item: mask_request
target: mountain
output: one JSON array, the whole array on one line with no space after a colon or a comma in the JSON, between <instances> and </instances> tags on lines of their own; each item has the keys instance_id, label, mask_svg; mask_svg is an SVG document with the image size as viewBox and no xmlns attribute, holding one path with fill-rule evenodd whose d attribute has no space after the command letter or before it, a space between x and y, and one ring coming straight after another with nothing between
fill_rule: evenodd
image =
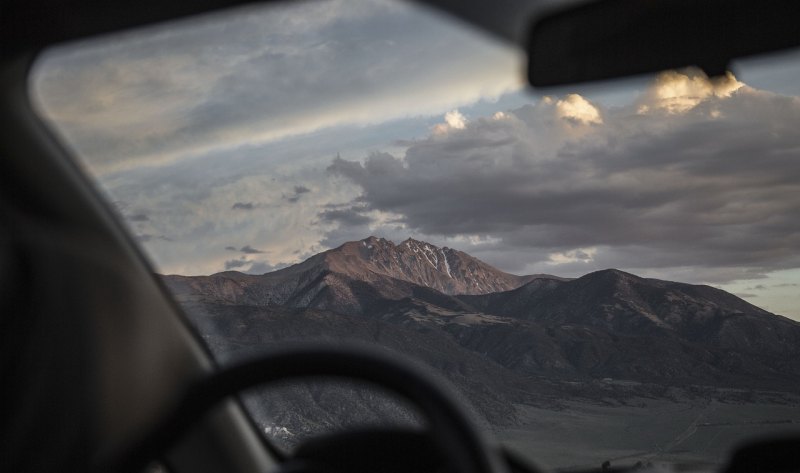
<instances>
[{"instance_id":1,"label":"mountain","mask_svg":"<svg viewBox=\"0 0 800 473\"><path fill-rule=\"evenodd\" d=\"M363 240L346 243L337 248L315 255L303 262L280 270L262 275L248 275L233 271L198 277L168 276L167 283L179 299L199 297L203 299L243 305L301 307L335 310L348 313L369 311L376 299L398 299L414 296L421 291L428 291L431 297L460 294L483 294L514 289L536 278L561 279L550 275L518 276L503 272L463 252L448 248L442 248L420 241L408 239L397 245L388 240L372 236ZM451 303L461 305L454 298Z\"/></svg>"},{"instance_id":2,"label":"mountain","mask_svg":"<svg viewBox=\"0 0 800 473\"><path fill-rule=\"evenodd\" d=\"M409 239L397 245L385 239L371 237L326 251L288 268L258 276L229 271L208 276L165 276L165 280L216 354L224 360L251 355L265 345L287 340L357 341L375 343L416 358L451 381L489 424L514 424L517 405L555 406L567 399L623 403L640 397L701 396L736 400L797 394L800 389L800 323L768 312L713 287L643 278L615 269L594 272L573 280L547 275L516 276L500 271L463 252ZM339 389L326 397L303 391L280 401L287 406L299 398L315 400L314 406L294 406L310 415L292 420L290 429L312 429L311 412L319 413L321 399L340 399L348 391Z\"/></svg>"},{"instance_id":3,"label":"mountain","mask_svg":"<svg viewBox=\"0 0 800 473\"><path fill-rule=\"evenodd\" d=\"M750 317L761 320L775 320L773 315L725 291L708 286L642 278L619 270L610 269L594 272L573 280L537 279L514 290L485 296L461 297L466 303L489 313L536 321L547 324L575 324L602 328L619 333L640 333L657 329L669 329L691 339L701 339L716 331L721 320L727 317Z\"/></svg>"},{"instance_id":4,"label":"mountain","mask_svg":"<svg viewBox=\"0 0 800 473\"><path fill-rule=\"evenodd\" d=\"M445 247L441 248L431 244L409 238L397 245L387 239L372 237L359 241L349 242L335 249L323 253L323 262L330 271L370 282L376 276L384 276L431 288L448 295L459 294L483 294L513 289L531 280L533 276L518 276L503 272L463 252Z\"/></svg>"},{"instance_id":5,"label":"mountain","mask_svg":"<svg viewBox=\"0 0 800 473\"><path fill-rule=\"evenodd\" d=\"M479 296L460 296L461 300L478 311L529 323L545 330L547 337L539 336L527 354L512 349L518 360L506 360L504 364L526 365L529 372L548 373L535 360L543 360L550 365L557 359L571 371L597 378L605 377L672 384L705 384L753 388L764 387L787 389L800 378L800 323L772 314L724 291L707 286L648 279L613 269L591 273L570 281L535 280L515 290ZM474 348L484 351L483 341ZM529 343L536 331L530 329Z\"/></svg>"}]
</instances>

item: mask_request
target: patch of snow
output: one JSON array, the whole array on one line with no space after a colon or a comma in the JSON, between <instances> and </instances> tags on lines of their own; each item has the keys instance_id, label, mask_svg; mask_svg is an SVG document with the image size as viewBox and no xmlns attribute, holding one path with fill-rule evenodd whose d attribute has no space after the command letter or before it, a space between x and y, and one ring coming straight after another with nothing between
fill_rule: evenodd
<instances>
[{"instance_id":1,"label":"patch of snow","mask_svg":"<svg viewBox=\"0 0 800 473\"><path fill-rule=\"evenodd\" d=\"M440 250L442 254L445 268L447 273L448 277L452 278L450 267L446 256L444 252L444 250Z\"/></svg>"},{"instance_id":2,"label":"patch of snow","mask_svg":"<svg viewBox=\"0 0 800 473\"><path fill-rule=\"evenodd\" d=\"M431 264L435 269L436 265L433 262L432 263L429 257L428 258L427 252L422 252L423 255L430 265Z\"/></svg>"}]
</instances>

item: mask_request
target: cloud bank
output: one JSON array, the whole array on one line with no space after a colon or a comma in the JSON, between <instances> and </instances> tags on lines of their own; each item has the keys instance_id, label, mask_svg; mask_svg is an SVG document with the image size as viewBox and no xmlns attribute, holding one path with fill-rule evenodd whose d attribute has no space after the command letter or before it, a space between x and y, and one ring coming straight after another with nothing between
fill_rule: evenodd
<instances>
[{"instance_id":1,"label":"cloud bank","mask_svg":"<svg viewBox=\"0 0 800 473\"><path fill-rule=\"evenodd\" d=\"M394 213L409 231L445 238L473 235L490 235L498 241L481 249L509 270L524 271L583 272L602 267L691 269L697 279L719 282L756 277L770 271L800 266L800 139L800 100L749 88L730 76L712 82L698 72L662 73L633 106L604 110L575 93L559 99L546 97L534 104L487 118L464 121L412 144L403 156L375 152L362 162L334 159L328 170L356 184L363 191L355 204L368 210Z\"/></svg>"}]
</instances>

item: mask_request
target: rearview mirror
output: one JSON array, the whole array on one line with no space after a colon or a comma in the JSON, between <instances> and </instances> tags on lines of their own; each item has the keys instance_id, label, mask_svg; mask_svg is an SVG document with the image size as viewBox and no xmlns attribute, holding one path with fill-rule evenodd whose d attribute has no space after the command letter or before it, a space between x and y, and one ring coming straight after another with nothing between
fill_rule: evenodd
<instances>
[{"instance_id":1,"label":"rearview mirror","mask_svg":"<svg viewBox=\"0 0 800 473\"><path fill-rule=\"evenodd\" d=\"M560 85L621 77L689 66L701 67L709 76L723 75L732 59L797 46L800 42L797 25L800 18L800 9L793 0L601 0L562 9L543 16L533 22L528 46L530 83L536 87Z\"/></svg>"}]
</instances>

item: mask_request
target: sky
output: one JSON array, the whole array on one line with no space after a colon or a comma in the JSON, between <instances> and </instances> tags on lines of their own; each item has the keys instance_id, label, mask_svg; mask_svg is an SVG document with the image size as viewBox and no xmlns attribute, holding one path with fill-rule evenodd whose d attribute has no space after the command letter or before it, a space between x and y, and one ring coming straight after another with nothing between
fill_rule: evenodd
<instances>
[{"instance_id":1,"label":"sky","mask_svg":"<svg viewBox=\"0 0 800 473\"><path fill-rule=\"evenodd\" d=\"M46 52L37 63L31 80L35 105L112 202L161 274L208 274L230 269L259 274L283 267L340 244L374 235L398 242L411 237L463 250L501 269L516 274L549 273L571 278L613 266L642 276L719 286L765 309L800 320L800 80L800 55L793 53L739 62L728 76L709 80L702 72L689 69L598 85L532 92L524 81L525 56L517 49L418 5L385 0L331 0L253 8L72 44Z\"/></svg>"}]
</instances>

